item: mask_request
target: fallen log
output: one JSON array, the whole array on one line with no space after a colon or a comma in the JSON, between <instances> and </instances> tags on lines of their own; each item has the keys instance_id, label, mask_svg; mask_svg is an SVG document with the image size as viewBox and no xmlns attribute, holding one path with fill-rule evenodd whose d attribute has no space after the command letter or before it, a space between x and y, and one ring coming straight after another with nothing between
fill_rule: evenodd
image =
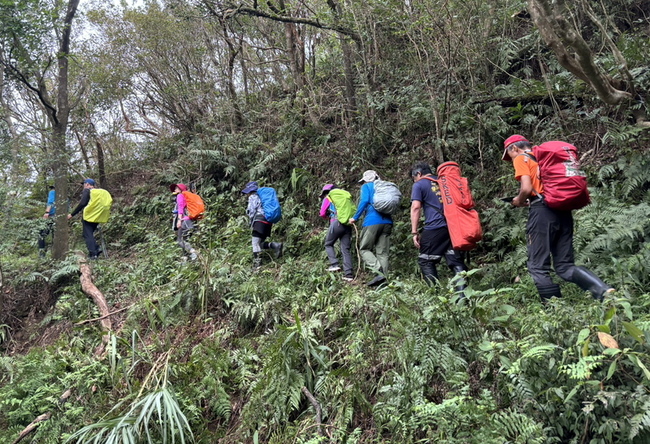
<instances>
[{"instance_id":1,"label":"fallen log","mask_svg":"<svg viewBox=\"0 0 650 444\"><path fill-rule=\"evenodd\" d=\"M16 440L11 444L17 444L34 431L39 427L41 423L48 420L52 416L52 412L48 412L39 416L32 421L28 426L23 429ZM72 389L67 389L62 395L59 400L59 404L65 403L72 393Z\"/></svg>"},{"instance_id":2,"label":"fallen log","mask_svg":"<svg viewBox=\"0 0 650 444\"><path fill-rule=\"evenodd\" d=\"M110 318L110 312L105 298L101 291L96 287L92 280L92 269L84 255L82 253L78 253L80 258L79 263L81 274L80 280L83 292L92 298L99 310L101 317L101 324L103 329L108 332L112 331L112 326Z\"/></svg>"}]
</instances>

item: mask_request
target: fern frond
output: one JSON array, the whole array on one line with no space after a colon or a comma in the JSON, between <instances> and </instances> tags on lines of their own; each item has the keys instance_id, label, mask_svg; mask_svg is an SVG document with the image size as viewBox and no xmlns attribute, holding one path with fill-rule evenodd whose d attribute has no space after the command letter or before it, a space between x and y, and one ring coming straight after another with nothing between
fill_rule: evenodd
<instances>
[{"instance_id":1,"label":"fern frond","mask_svg":"<svg viewBox=\"0 0 650 444\"><path fill-rule=\"evenodd\" d=\"M533 419L526 415L508 410L503 410L493 414L492 419L495 427L500 430L502 435L509 442L519 442L533 444L541 444L545 442L544 429L542 425L538 423Z\"/></svg>"}]
</instances>

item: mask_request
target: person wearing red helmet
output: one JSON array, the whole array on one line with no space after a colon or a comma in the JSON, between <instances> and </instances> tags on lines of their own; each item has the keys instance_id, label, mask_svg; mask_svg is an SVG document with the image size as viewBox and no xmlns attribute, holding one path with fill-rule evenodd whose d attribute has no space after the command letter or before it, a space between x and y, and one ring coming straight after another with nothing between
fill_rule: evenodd
<instances>
[{"instance_id":1,"label":"person wearing red helmet","mask_svg":"<svg viewBox=\"0 0 650 444\"><path fill-rule=\"evenodd\" d=\"M573 219L572 212L552 209L544 202L544 189L537 160L533 154L533 146L524 136L515 134L505 140L502 160L512 162L515 173L515 179L520 182L519 192L510 203L516 207L529 207L529 214L526 232L528 254L527 267L542 300L546 301L552 297L562 297L560 286L553 282L550 273L552 263L556 274L563 279L576 284L586 291L590 291L594 299L602 300L605 295L614 291L612 287L606 284L592 272L584 267L575 265L573 243Z\"/></svg>"}]
</instances>

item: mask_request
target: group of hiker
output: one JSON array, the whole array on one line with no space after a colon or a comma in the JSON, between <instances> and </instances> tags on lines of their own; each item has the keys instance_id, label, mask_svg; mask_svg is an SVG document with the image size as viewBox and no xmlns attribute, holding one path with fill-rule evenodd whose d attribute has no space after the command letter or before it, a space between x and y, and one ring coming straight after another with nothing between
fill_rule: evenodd
<instances>
[{"instance_id":1,"label":"group of hiker","mask_svg":"<svg viewBox=\"0 0 650 444\"><path fill-rule=\"evenodd\" d=\"M94 260L98 259L101 254L107 255L106 251L102 250L98 244L95 235L101 224L108 221L110 214L110 208L112 204L112 197L109 192L96 186L96 182L93 179L87 178L82 183L83 188L79 203L71 213L67 215L68 221L81 212L82 216L82 229L83 237L87 247L89 259ZM43 217L46 221L45 226L39 230L38 247L40 257L44 257L46 249L46 238L53 232L54 226L56 192L54 186L50 186L45 212Z\"/></svg>"},{"instance_id":2,"label":"group of hiker","mask_svg":"<svg viewBox=\"0 0 650 444\"><path fill-rule=\"evenodd\" d=\"M502 160L512 162L516 180L520 183L518 195L508 200L513 207L530 207L526 230L528 254L527 266L542 301L561 296L560 286L551 279L552 266L560 278L576 284L599 301L615 290L586 268L574 264L572 211L590 203L585 174L581 171L576 148L567 142L554 141L535 146L521 135L514 135L505 140ZM429 164L421 162L412 166L410 173L413 183L411 193L410 222L413 245L418 251L417 261L424 280L429 286L438 282L437 265L444 259L451 271L457 275L455 289L462 298L466 284L464 273L467 269L465 252L471 250L481 238L482 230L466 178L462 177L457 162L445 162L438 167L435 175ZM344 281L353 281L355 277L351 251L353 231L356 222L363 218L358 248L365 266L373 275L367 286L374 287L388 281L390 239L393 229L393 215L399 207L401 194L395 183L382 180L375 170L366 170L358 182L362 184L358 204L354 204L351 194L332 183L324 185L319 196L322 200L319 216L329 220L329 226L324 242L329 272L342 271ZM283 255L283 242L268 242L273 226L281 217L281 208L275 189L261 186L252 180L240 192L248 198L246 210L251 231L252 259L253 271L262 266L262 250L271 250L277 259ZM98 224L106 221L112 200L107 191L96 188L95 180L85 179L80 204L68 215L68 219L83 211L83 234L91 260L102 254L94 237ZM177 232L177 242L192 262L198 259L200 254L188 243L196 222L203 217L205 207L201 198L180 182L169 186L175 197L173 229ZM54 188L49 192L45 218L54 216ZM48 232L40 232L39 251L45 249L42 241ZM334 247L339 242L342 259L342 268Z\"/></svg>"},{"instance_id":3,"label":"group of hiker","mask_svg":"<svg viewBox=\"0 0 650 444\"><path fill-rule=\"evenodd\" d=\"M585 174L581 171L576 147L566 142L552 140L535 147L522 135L513 135L504 141L502 160L512 162L516 179L520 184L519 193L509 201L513 207L530 207L527 228L528 269L542 301L562 296L560 286L551 279L552 266L560 278L576 284L599 301L616 290L586 268L574 263L572 210L584 207L590 202ZM461 176L459 166L454 162L445 162L438 167L436 176L428 163L416 163L409 172L412 179L410 218L413 243L418 250L418 266L428 286L438 282L437 265L444 259L451 271L457 275L455 289L462 298L466 284L463 273L467 270L465 251L471 250L482 237L482 230L466 178ZM330 220L324 244L329 264L327 271L334 272L342 270L334 246L339 241L342 259L343 280L350 281L354 279L351 250L353 224L363 216L359 245L360 254L366 267L375 275L366 285L373 287L386 282L389 269L390 238L393 227L392 213L401 196L394 183L381 180L376 170L366 170L359 181L362 185L358 205L355 209L349 193L332 183L324 185L319 196L322 200L319 216ZM241 192L249 195L248 213L253 231L254 266L259 268L259 253L263 247L282 250L282 243L261 243L270 234L272 224L265 221L260 199L255 196L258 186L256 182L249 182ZM390 211L381 198L391 194L393 207Z\"/></svg>"}]
</instances>

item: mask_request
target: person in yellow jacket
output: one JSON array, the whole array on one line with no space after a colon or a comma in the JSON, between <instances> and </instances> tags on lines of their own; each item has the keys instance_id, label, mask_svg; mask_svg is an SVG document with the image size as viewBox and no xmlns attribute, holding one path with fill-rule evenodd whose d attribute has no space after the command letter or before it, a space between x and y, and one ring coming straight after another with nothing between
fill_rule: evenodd
<instances>
[{"instance_id":1,"label":"person in yellow jacket","mask_svg":"<svg viewBox=\"0 0 650 444\"><path fill-rule=\"evenodd\" d=\"M76 208L68 215L68 219L70 219L83 210L82 219L83 231L83 235L89 254L89 259L97 259L102 252L101 251L95 239L94 234L99 224L107 222L110 214L110 207L112 203L112 198L106 190L96 188L96 182L92 179L85 179L83 183L83 189L80 201Z\"/></svg>"}]
</instances>

